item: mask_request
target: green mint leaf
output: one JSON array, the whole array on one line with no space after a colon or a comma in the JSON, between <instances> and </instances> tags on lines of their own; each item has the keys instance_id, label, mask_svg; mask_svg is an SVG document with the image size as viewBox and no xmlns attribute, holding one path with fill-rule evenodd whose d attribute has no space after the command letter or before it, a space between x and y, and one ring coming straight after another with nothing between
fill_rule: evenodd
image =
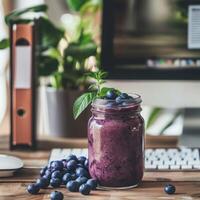
<instances>
[{"instance_id":1,"label":"green mint leaf","mask_svg":"<svg viewBox=\"0 0 200 200\"><path fill-rule=\"evenodd\" d=\"M106 93L111 90L113 90L113 88L104 87L102 88L101 89L99 93L99 97L103 97L106 96Z\"/></svg>"},{"instance_id":2,"label":"green mint leaf","mask_svg":"<svg viewBox=\"0 0 200 200\"><path fill-rule=\"evenodd\" d=\"M97 90L96 84L92 84L87 88L90 90Z\"/></svg>"},{"instance_id":3,"label":"green mint leaf","mask_svg":"<svg viewBox=\"0 0 200 200\"><path fill-rule=\"evenodd\" d=\"M2 39L0 42L0 49L4 49L8 47L9 47L9 42L10 44L9 39L5 38L7 39Z\"/></svg>"},{"instance_id":4,"label":"green mint leaf","mask_svg":"<svg viewBox=\"0 0 200 200\"><path fill-rule=\"evenodd\" d=\"M94 79L99 81L107 77L107 72L105 72L100 70L96 72L90 72L85 74L89 77L94 78Z\"/></svg>"},{"instance_id":5,"label":"green mint leaf","mask_svg":"<svg viewBox=\"0 0 200 200\"><path fill-rule=\"evenodd\" d=\"M87 92L89 93L86 93L80 96L74 103L73 107L73 111L74 119L77 119L80 114L85 110L90 103L92 103L92 102L96 97L96 93L92 92Z\"/></svg>"},{"instance_id":6,"label":"green mint leaf","mask_svg":"<svg viewBox=\"0 0 200 200\"><path fill-rule=\"evenodd\" d=\"M101 85L107 82L104 80L100 80L99 83Z\"/></svg>"},{"instance_id":7,"label":"green mint leaf","mask_svg":"<svg viewBox=\"0 0 200 200\"><path fill-rule=\"evenodd\" d=\"M96 79L96 72L89 72L85 74L86 76Z\"/></svg>"},{"instance_id":8,"label":"green mint leaf","mask_svg":"<svg viewBox=\"0 0 200 200\"><path fill-rule=\"evenodd\" d=\"M99 79L103 79L107 77L108 73L104 71L101 71L101 70L97 72L98 77Z\"/></svg>"}]
</instances>

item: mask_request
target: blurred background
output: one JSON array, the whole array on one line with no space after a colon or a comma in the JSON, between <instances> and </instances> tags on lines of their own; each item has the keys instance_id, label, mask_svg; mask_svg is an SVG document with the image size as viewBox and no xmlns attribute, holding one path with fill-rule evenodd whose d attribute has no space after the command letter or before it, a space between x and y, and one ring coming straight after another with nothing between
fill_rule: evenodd
<instances>
[{"instance_id":1,"label":"blurred background","mask_svg":"<svg viewBox=\"0 0 200 200\"><path fill-rule=\"evenodd\" d=\"M24 9L36 5L47 3L48 8L47 12L28 12L23 14L23 19L27 19L41 16L45 16L48 20L43 22L43 28L41 34L49 46L41 51L38 63L38 75L39 79L38 88L38 113L37 118L38 134L43 135L50 135L64 137L82 137L86 136L86 131L87 121L90 114L89 109L78 121L74 122L72 115L72 104L75 98L87 88L88 83L83 77L84 72L95 71L100 65L102 18L102 12L103 6L101 0L61 0L57 1L53 0L0 0L0 30L0 40L4 38L8 37L8 28L4 21L4 16L15 9ZM178 56L182 58L194 56L196 64L199 52L190 54L186 47L187 35L184 31L186 26L185 21L184 9L180 8L179 12L174 11L174 7L180 5L178 1L170 4L163 0L154 0L150 1L141 1L141 4L136 1L116 1L114 9L116 24L114 38L114 52L115 64L120 64L127 68L146 68L154 66L159 68L172 67L176 67L178 61L180 65L181 60L174 59ZM152 135L181 135L183 128L184 112L184 108L178 108L145 105L144 101L142 114L146 122L146 133ZM9 53L8 49L0 50L0 82L0 134L9 134ZM192 125L196 126L199 121L192 120ZM171 12L175 12L173 20L170 16ZM149 96L151 96L151 91L147 91ZM154 14L157 7L161 8L156 10L157 15ZM179 27L177 30L172 27ZM159 60L155 59L159 56ZM128 62L132 62L131 66Z\"/></svg>"}]
</instances>

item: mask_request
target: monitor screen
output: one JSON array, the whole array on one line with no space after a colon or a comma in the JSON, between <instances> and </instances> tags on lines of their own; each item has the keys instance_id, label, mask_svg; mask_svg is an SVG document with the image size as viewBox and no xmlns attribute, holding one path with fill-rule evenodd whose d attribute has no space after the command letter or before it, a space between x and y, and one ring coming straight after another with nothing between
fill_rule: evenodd
<instances>
[{"instance_id":1,"label":"monitor screen","mask_svg":"<svg viewBox=\"0 0 200 200\"><path fill-rule=\"evenodd\" d=\"M112 39L111 52L110 57L106 59L112 59L111 65L116 69L123 70L146 70L156 69L160 70L165 69L169 70L178 69L200 69L200 0L193 1L185 0L112 0L112 4L110 12L110 18L112 18L112 23L110 19L111 28L108 30L113 31L111 41ZM103 22L107 23L105 18ZM106 30L103 34L107 34Z\"/></svg>"},{"instance_id":2,"label":"monitor screen","mask_svg":"<svg viewBox=\"0 0 200 200\"><path fill-rule=\"evenodd\" d=\"M114 19L115 23L114 32L114 50L115 64L133 68L158 67L162 68L167 67L200 67L200 44L198 48L189 47L188 38L189 38L188 17L189 7L183 2L186 0L152 0L148 1L142 0L117 0L114 6ZM200 7L199 10L199 15L195 15L199 18L199 26L200 24Z\"/></svg>"}]
</instances>

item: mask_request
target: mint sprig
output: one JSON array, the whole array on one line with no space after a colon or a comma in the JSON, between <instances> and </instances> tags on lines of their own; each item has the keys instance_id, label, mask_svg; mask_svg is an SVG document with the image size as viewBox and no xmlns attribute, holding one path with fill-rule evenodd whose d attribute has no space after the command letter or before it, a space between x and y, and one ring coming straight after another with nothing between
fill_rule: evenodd
<instances>
[{"instance_id":1,"label":"mint sprig","mask_svg":"<svg viewBox=\"0 0 200 200\"><path fill-rule=\"evenodd\" d=\"M82 112L86 109L88 105L92 103L95 99L105 97L107 92L110 90L114 90L117 92L115 93L120 93L119 91L112 88L104 87L101 86L107 81L103 80L107 77L107 73L103 71L100 70L96 72L91 72L86 74L87 77L93 80L92 81L91 85L89 87L90 92L85 93L78 98L74 103L73 107L73 111L74 119L77 119Z\"/></svg>"},{"instance_id":2,"label":"mint sprig","mask_svg":"<svg viewBox=\"0 0 200 200\"><path fill-rule=\"evenodd\" d=\"M95 80L94 81L90 86L89 89L91 89L95 91L96 91L97 98L99 94L100 95L102 85L107 81L103 80L107 77L107 72L101 71L101 70L97 72L91 72L87 74L87 76Z\"/></svg>"},{"instance_id":3,"label":"mint sprig","mask_svg":"<svg viewBox=\"0 0 200 200\"><path fill-rule=\"evenodd\" d=\"M96 98L96 94L93 92L90 92L86 93L82 95L76 100L74 104L73 109L74 118L77 119L80 114L85 110L90 103L92 103L92 101Z\"/></svg>"}]
</instances>

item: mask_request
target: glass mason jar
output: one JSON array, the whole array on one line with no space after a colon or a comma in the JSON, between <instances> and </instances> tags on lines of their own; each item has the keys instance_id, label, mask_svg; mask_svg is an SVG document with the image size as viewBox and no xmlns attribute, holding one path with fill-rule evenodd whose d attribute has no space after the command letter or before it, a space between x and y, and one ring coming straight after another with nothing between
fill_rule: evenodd
<instances>
[{"instance_id":1,"label":"glass mason jar","mask_svg":"<svg viewBox=\"0 0 200 200\"><path fill-rule=\"evenodd\" d=\"M121 104L117 104L114 100L109 100L99 99L92 103L92 116L89 120L88 125L88 146L89 168L90 173L92 177L98 180L101 187L136 187L142 179L144 168L144 120L140 114L141 110L141 96L134 94L132 100L127 100Z\"/></svg>"}]
</instances>

